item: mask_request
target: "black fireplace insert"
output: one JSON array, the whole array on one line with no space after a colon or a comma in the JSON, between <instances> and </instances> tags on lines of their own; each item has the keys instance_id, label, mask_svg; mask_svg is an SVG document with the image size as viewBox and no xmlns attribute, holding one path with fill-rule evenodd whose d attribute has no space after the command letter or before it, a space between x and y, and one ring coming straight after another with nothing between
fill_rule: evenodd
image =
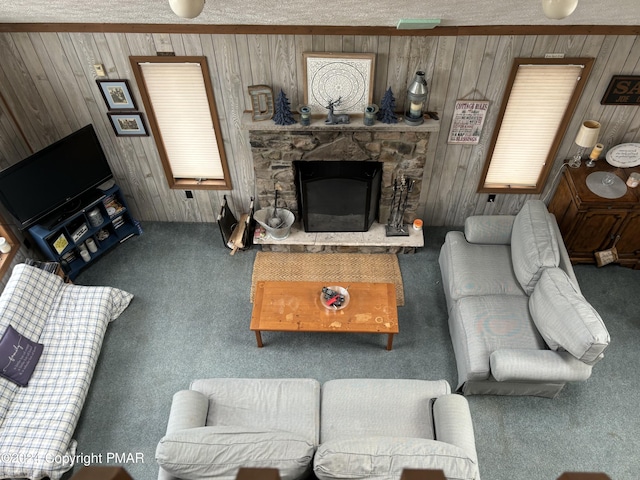
<instances>
[{"instance_id":1,"label":"black fireplace insert","mask_svg":"<svg viewBox=\"0 0 640 480\"><path fill-rule=\"evenodd\" d=\"M370 161L295 161L296 185L299 203L299 211L306 232L367 232L377 216L381 185L382 163Z\"/></svg>"}]
</instances>

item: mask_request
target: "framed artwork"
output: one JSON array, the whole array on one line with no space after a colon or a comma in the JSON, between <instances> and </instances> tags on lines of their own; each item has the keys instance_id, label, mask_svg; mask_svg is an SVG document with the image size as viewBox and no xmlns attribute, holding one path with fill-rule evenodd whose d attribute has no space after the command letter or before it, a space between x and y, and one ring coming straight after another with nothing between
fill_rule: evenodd
<instances>
[{"instance_id":1,"label":"framed artwork","mask_svg":"<svg viewBox=\"0 0 640 480\"><path fill-rule=\"evenodd\" d=\"M106 104L109 110L136 110L136 103L131 95L129 85L127 80L96 80Z\"/></svg>"},{"instance_id":2,"label":"framed artwork","mask_svg":"<svg viewBox=\"0 0 640 480\"><path fill-rule=\"evenodd\" d=\"M457 100L455 104L448 140L448 144L478 144L479 142L484 122L489 106L489 101L481 100Z\"/></svg>"},{"instance_id":3,"label":"framed artwork","mask_svg":"<svg viewBox=\"0 0 640 480\"><path fill-rule=\"evenodd\" d=\"M373 83L375 63L375 53L346 53L304 52L303 57L305 78L304 103L311 107L312 113L325 114L330 101L336 101L340 98L340 103L335 108L335 113L363 114L366 106L372 103L373 97Z\"/></svg>"},{"instance_id":4,"label":"framed artwork","mask_svg":"<svg viewBox=\"0 0 640 480\"><path fill-rule=\"evenodd\" d=\"M116 136L148 136L149 134L143 119L142 113L138 112L127 112L117 113L109 112L107 114L113 126Z\"/></svg>"}]
</instances>

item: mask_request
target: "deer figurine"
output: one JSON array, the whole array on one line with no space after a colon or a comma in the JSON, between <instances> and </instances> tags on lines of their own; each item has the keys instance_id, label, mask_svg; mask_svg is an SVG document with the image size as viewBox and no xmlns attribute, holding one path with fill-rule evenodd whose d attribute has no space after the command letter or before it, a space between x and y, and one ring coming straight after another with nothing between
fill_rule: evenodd
<instances>
[{"instance_id":1,"label":"deer figurine","mask_svg":"<svg viewBox=\"0 0 640 480\"><path fill-rule=\"evenodd\" d=\"M329 110L328 116L326 120L325 119L325 124L333 125L338 124L348 124L350 121L348 114L342 114L334 115L334 107L339 106L341 102L341 96L335 101L329 100L329 104L325 108Z\"/></svg>"}]
</instances>

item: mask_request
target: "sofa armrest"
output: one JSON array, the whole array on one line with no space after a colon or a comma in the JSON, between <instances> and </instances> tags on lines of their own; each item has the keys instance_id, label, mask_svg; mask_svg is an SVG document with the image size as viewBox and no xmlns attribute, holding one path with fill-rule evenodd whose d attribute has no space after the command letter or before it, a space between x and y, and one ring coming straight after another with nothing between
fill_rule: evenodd
<instances>
[{"instance_id":1,"label":"sofa armrest","mask_svg":"<svg viewBox=\"0 0 640 480\"><path fill-rule=\"evenodd\" d=\"M466 452L469 458L477 464L477 454L472 420L468 402L466 398L458 394L448 394L436 398L433 405L433 414L435 429L435 439L447 443L460 447Z\"/></svg>"},{"instance_id":2,"label":"sofa armrest","mask_svg":"<svg viewBox=\"0 0 640 480\"><path fill-rule=\"evenodd\" d=\"M466 240L470 243L484 244L507 245L511 243L511 234L515 216L511 215L495 215L479 216L468 217L465 221L464 231Z\"/></svg>"},{"instance_id":3,"label":"sofa armrest","mask_svg":"<svg viewBox=\"0 0 640 480\"><path fill-rule=\"evenodd\" d=\"M207 397L200 392L193 390L182 390L174 394L169 416L166 432L168 434L178 430L205 426L208 410L209 402ZM159 468L158 480L171 480L176 478L161 468Z\"/></svg>"},{"instance_id":4,"label":"sofa armrest","mask_svg":"<svg viewBox=\"0 0 640 480\"><path fill-rule=\"evenodd\" d=\"M177 430L205 426L209 405L208 398L200 392L193 390L182 390L174 394L169 417L166 433L171 433Z\"/></svg>"},{"instance_id":5,"label":"sofa armrest","mask_svg":"<svg viewBox=\"0 0 640 480\"><path fill-rule=\"evenodd\" d=\"M574 381L583 381L589 378L593 367L580 361L567 352L547 350L502 349L493 352L490 357L491 372L494 378L499 381L567 382Z\"/></svg>"},{"instance_id":6,"label":"sofa armrest","mask_svg":"<svg viewBox=\"0 0 640 480\"><path fill-rule=\"evenodd\" d=\"M560 257L558 266L566 272L578 292L581 293L577 278L573 269L569 254L564 243L557 221L554 215L550 213L549 215L551 223L557 239L558 248Z\"/></svg>"}]
</instances>

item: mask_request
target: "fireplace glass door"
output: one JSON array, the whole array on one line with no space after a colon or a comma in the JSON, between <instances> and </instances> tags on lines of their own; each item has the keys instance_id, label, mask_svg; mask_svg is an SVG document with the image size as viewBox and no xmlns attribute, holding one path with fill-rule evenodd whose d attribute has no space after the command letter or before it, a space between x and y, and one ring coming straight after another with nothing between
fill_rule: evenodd
<instances>
[{"instance_id":1,"label":"fireplace glass door","mask_svg":"<svg viewBox=\"0 0 640 480\"><path fill-rule=\"evenodd\" d=\"M377 215L381 182L382 166L381 162L361 161L294 161L296 172L296 183L300 210L305 232L367 232Z\"/></svg>"}]
</instances>

